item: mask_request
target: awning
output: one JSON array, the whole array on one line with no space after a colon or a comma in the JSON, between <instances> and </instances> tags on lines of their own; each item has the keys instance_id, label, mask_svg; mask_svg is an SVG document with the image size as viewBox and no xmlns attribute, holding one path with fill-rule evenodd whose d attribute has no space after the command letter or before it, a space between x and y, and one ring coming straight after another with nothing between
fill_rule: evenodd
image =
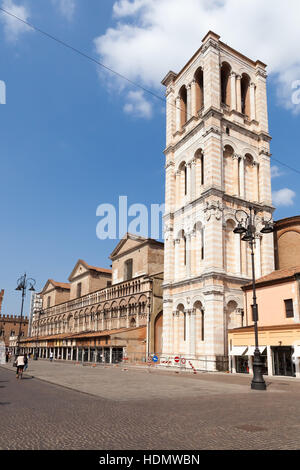
<instances>
[{"instance_id":1,"label":"awning","mask_svg":"<svg viewBox=\"0 0 300 470\"><path fill-rule=\"evenodd\" d=\"M247 346L233 346L230 352L229 351L229 355L234 356L240 356L244 355L245 352L247 348Z\"/></svg>"},{"instance_id":2,"label":"awning","mask_svg":"<svg viewBox=\"0 0 300 470\"><path fill-rule=\"evenodd\" d=\"M254 356L255 346L249 346L248 348L247 355L250 356ZM261 354L264 352L267 346L259 346L259 348L258 348Z\"/></svg>"},{"instance_id":3,"label":"awning","mask_svg":"<svg viewBox=\"0 0 300 470\"><path fill-rule=\"evenodd\" d=\"M299 345L295 345L297 346L294 346L294 351L292 355L294 357L300 357L300 347Z\"/></svg>"}]
</instances>

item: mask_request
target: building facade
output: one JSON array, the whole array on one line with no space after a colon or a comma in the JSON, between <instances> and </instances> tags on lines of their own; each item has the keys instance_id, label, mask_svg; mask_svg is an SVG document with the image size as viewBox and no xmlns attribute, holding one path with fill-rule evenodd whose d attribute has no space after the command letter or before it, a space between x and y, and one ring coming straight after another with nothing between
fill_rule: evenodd
<instances>
[{"instance_id":1,"label":"building facade","mask_svg":"<svg viewBox=\"0 0 300 470\"><path fill-rule=\"evenodd\" d=\"M228 369L228 349L227 332L229 328L242 326L243 294L240 287L248 283L251 275L250 249L233 230L237 223L235 215L237 209L248 210L250 204L257 209L257 228L259 233L264 219L271 219L273 209L271 197L270 154L266 90L266 65L259 61L254 61L222 42L217 34L210 31L204 38L200 48L179 73L169 72L162 82L166 87L166 141L165 240L163 331L163 360L172 361L177 355L192 359L195 368L211 370ZM266 275L274 269L273 234L266 235L262 238L257 234L255 250L256 270L258 276Z\"/></svg>"},{"instance_id":2,"label":"building facade","mask_svg":"<svg viewBox=\"0 0 300 470\"><path fill-rule=\"evenodd\" d=\"M0 292L0 315L1 313L2 304L4 295L4 290L2 289Z\"/></svg>"},{"instance_id":3,"label":"building facade","mask_svg":"<svg viewBox=\"0 0 300 470\"><path fill-rule=\"evenodd\" d=\"M35 315L42 309L42 300L41 296L37 293L36 292L32 292L31 294L30 305L29 322L28 331L28 335L30 338L32 331L32 323L34 320Z\"/></svg>"},{"instance_id":4,"label":"building facade","mask_svg":"<svg viewBox=\"0 0 300 470\"><path fill-rule=\"evenodd\" d=\"M256 290L258 310L258 326L259 348L265 363L264 373L270 375L295 376L300 377L300 265L293 268L287 268L274 271L268 275L256 280ZM229 338L231 365L231 371L241 373L253 373L253 356L255 347L254 324L252 314L252 283L243 287L245 308L243 318L243 327L229 330Z\"/></svg>"},{"instance_id":5,"label":"building facade","mask_svg":"<svg viewBox=\"0 0 300 470\"><path fill-rule=\"evenodd\" d=\"M69 283L62 283L49 279L40 294L43 304L42 309L33 320L31 337L23 340L22 345L25 351L37 350L40 357L49 357L51 351L56 359L98 362L119 362L124 359L131 361L146 361L146 355L152 352L155 346L161 344L159 323L162 313L163 244L154 240L127 234L111 254L112 270L91 266L81 259L77 262L69 278Z\"/></svg>"},{"instance_id":6,"label":"building facade","mask_svg":"<svg viewBox=\"0 0 300 470\"><path fill-rule=\"evenodd\" d=\"M18 337L20 330L20 324L21 326L21 333L20 337L21 339L27 336L28 330L28 319L23 317L21 323L21 317L13 315L0 315L0 340L4 340L6 348L10 346L10 337L14 336Z\"/></svg>"},{"instance_id":7,"label":"building facade","mask_svg":"<svg viewBox=\"0 0 300 470\"><path fill-rule=\"evenodd\" d=\"M300 216L295 216L276 221L275 224L274 240L275 258L275 269L283 269L291 267L300 266Z\"/></svg>"}]
</instances>

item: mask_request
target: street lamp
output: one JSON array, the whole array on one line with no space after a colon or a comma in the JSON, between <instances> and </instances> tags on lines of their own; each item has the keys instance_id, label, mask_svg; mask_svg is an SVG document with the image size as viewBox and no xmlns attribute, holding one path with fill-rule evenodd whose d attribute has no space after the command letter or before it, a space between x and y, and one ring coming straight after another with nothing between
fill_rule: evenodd
<instances>
[{"instance_id":1,"label":"street lamp","mask_svg":"<svg viewBox=\"0 0 300 470\"><path fill-rule=\"evenodd\" d=\"M21 332L22 322L23 312L24 300L26 295L26 291L27 289L30 291L35 291L34 287L36 282L35 280L31 278L27 278L26 273L23 276L18 279L17 284L17 288L14 290L22 291L21 313L20 320L20 324L19 331L17 339L17 349L16 354L19 355L20 351L20 342Z\"/></svg>"},{"instance_id":2,"label":"street lamp","mask_svg":"<svg viewBox=\"0 0 300 470\"><path fill-rule=\"evenodd\" d=\"M251 250L252 272L253 298L253 316L255 336L255 347L253 365L253 378L251 384L251 389L258 390L266 390L266 385L262 373L263 362L262 361L258 343L258 334L257 319L258 321L256 296L255 279L254 248L256 233L255 221L257 213L255 207L251 206L249 208L250 213L249 214L245 211L241 209L237 210L235 214L235 217L238 223L237 227L233 231L233 232L242 236L240 240L248 242ZM271 219L267 221L263 220L264 227L261 229L260 233L265 234L273 233L274 227Z\"/></svg>"}]
</instances>

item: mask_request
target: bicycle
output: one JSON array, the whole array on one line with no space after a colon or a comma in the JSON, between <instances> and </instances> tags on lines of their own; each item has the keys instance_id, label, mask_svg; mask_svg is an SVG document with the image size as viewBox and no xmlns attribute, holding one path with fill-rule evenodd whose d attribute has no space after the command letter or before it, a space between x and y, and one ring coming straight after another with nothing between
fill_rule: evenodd
<instances>
[{"instance_id":1,"label":"bicycle","mask_svg":"<svg viewBox=\"0 0 300 470\"><path fill-rule=\"evenodd\" d=\"M17 371L17 377L18 379L22 379L23 372L23 368L22 366L18 366Z\"/></svg>"}]
</instances>

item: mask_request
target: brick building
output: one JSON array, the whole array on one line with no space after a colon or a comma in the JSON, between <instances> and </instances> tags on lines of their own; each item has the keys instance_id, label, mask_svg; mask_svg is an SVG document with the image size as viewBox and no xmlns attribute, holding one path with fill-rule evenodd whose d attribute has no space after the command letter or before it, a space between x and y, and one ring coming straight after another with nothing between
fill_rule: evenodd
<instances>
[{"instance_id":1,"label":"brick building","mask_svg":"<svg viewBox=\"0 0 300 470\"><path fill-rule=\"evenodd\" d=\"M300 266L300 215L282 219L275 222L274 242L275 258L275 269L283 269L296 266Z\"/></svg>"},{"instance_id":2,"label":"brick building","mask_svg":"<svg viewBox=\"0 0 300 470\"><path fill-rule=\"evenodd\" d=\"M4 295L4 290L2 289L0 292L0 315L1 313L2 304Z\"/></svg>"},{"instance_id":3,"label":"brick building","mask_svg":"<svg viewBox=\"0 0 300 470\"><path fill-rule=\"evenodd\" d=\"M89 265L84 260L78 260L68 279L69 283L48 280L40 295L42 299L42 310L36 314L32 323L32 336L22 341L22 346L27 352L37 348L41 357L49 357L50 352L54 352L54 357L70 360L104 362L118 362L125 357L130 361L145 361L147 354L158 348L157 352L161 352L162 288L164 243L130 234L126 234L111 254L112 270Z\"/></svg>"},{"instance_id":4,"label":"brick building","mask_svg":"<svg viewBox=\"0 0 300 470\"><path fill-rule=\"evenodd\" d=\"M19 335L20 323L20 316L8 315L0 315L0 339L4 340L6 347L9 347L9 341L10 337ZM28 318L22 318L21 329L21 338L26 337L28 329Z\"/></svg>"}]
</instances>

